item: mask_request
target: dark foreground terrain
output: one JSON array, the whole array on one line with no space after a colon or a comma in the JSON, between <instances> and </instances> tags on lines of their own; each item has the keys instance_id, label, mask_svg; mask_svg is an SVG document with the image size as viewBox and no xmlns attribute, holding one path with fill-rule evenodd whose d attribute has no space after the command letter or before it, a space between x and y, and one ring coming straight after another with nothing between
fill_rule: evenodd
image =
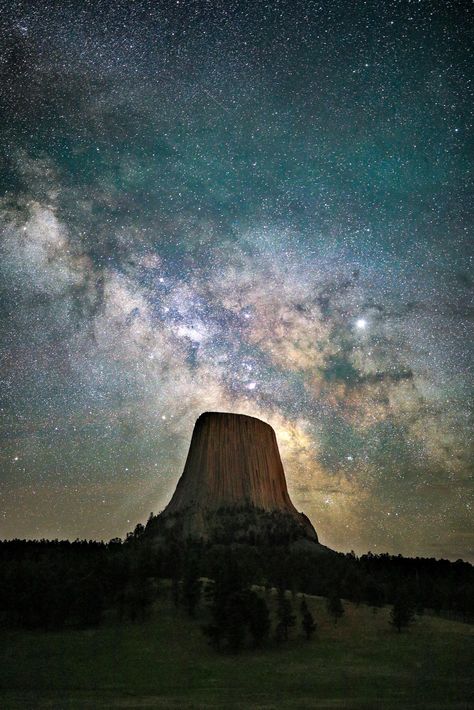
<instances>
[{"instance_id":1,"label":"dark foreground terrain","mask_svg":"<svg viewBox=\"0 0 474 710\"><path fill-rule=\"evenodd\" d=\"M201 631L202 618L190 619L164 595L154 605L151 617L141 624L107 622L95 629L50 631L2 630L1 635L0 662L0 707L7 709L49 708L61 710L69 708L213 708L251 710L330 708L404 708L474 708L472 671L474 659L474 627L469 624L426 615L419 617L409 629L399 634L388 624L390 607L383 607L375 613L369 607L344 601L345 614L336 625L326 612L326 600L320 597L306 597L318 626L316 634L309 642L303 638L299 624L291 633L289 641L279 647L272 641L263 650L248 650L238 655L219 654L209 646ZM265 593L270 609L275 610L275 590Z\"/></svg>"}]
</instances>

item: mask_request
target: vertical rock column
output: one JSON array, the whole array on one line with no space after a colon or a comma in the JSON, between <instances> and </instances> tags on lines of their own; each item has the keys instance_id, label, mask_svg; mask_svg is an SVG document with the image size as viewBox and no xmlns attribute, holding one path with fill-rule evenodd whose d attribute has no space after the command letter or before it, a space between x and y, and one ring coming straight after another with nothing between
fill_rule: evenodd
<instances>
[{"instance_id":1,"label":"vertical rock column","mask_svg":"<svg viewBox=\"0 0 474 710\"><path fill-rule=\"evenodd\" d=\"M187 510L197 512L235 506L250 505L268 511L279 511L289 514L305 527L313 540L317 536L308 519L296 510L290 499L275 433L270 425L254 417L230 413L206 412L199 417L195 425L185 467L174 494L163 515L174 514Z\"/></svg>"}]
</instances>

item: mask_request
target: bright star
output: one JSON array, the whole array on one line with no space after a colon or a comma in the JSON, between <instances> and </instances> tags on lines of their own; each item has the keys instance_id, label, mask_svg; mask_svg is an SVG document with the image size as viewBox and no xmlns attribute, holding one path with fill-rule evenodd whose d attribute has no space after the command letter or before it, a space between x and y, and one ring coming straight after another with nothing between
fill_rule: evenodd
<instances>
[{"instance_id":1,"label":"bright star","mask_svg":"<svg viewBox=\"0 0 474 710\"><path fill-rule=\"evenodd\" d=\"M367 322L365 319L361 318L357 320L355 324L357 328L362 330L366 328L367 326Z\"/></svg>"}]
</instances>

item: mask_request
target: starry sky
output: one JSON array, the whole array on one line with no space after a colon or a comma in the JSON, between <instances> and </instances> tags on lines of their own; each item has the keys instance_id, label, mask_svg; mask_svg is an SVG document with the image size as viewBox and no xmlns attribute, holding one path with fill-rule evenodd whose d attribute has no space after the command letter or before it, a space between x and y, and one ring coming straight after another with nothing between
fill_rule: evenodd
<instances>
[{"instance_id":1,"label":"starry sky","mask_svg":"<svg viewBox=\"0 0 474 710\"><path fill-rule=\"evenodd\" d=\"M472 87L473 7L467 1L204 1L0 0L0 537L105 538L121 535L166 505L182 470L195 418L205 410L242 412L264 419L276 429L292 500L311 518L322 542L338 550L473 559L471 432L472 352Z\"/></svg>"}]
</instances>

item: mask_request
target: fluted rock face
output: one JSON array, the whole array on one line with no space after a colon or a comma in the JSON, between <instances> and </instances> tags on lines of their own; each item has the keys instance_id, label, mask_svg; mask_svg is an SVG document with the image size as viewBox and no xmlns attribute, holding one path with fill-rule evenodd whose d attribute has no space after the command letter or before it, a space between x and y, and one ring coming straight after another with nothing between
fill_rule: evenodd
<instances>
[{"instance_id":1,"label":"fluted rock face","mask_svg":"<svg viewBox=\"0 0 474 710\"><path fill-rule=\"evenodd\" d=\"M317 540L316 534L309 520L295 509L289 496L275 433L271 426L260 420L249 416L227 413L208 412L201 415L196 422L184 470L171 501L162 514L162 518L175 517L186 513L187 519L185 527L188 533L205 534L206 521L214 511L246 507L291 517L302 532L302 536Z\"/></svg>"}]
</instances>

